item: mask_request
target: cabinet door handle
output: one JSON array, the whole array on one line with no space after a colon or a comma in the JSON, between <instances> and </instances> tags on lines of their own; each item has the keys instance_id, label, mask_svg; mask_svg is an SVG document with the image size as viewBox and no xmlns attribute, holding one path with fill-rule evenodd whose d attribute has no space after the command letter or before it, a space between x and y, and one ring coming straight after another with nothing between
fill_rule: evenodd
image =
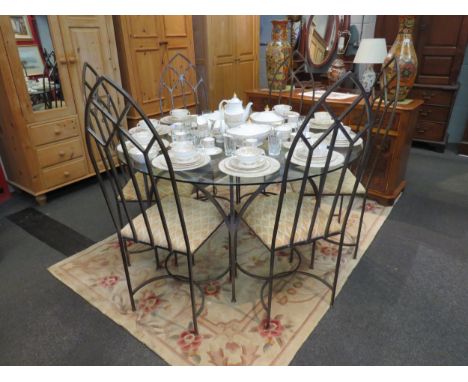
<instances>
[{"instance_id":1,"label":"cabinet door handle","mask_svg":"<svg viewBox=\"0 0 468 382\"><path fill-rule=\"evenodd\" d=\"M419 129L415 132L420 133L425 133L426 131L426 129Z\"/></svg>"},{"instance_id":2,"label":"cabinet door handle","mask_svg":"<svg viewBox=\"0 0 468 382\"><path fill-rule=\"evenodd\" d=\"M74 64L78 61L77 60L75 56L70 56L68 59L68 63L73 64Z\"/></svg>"},{"instance_id":3,"label":"cabinet door handle","mask_svg":"<svg viewBox=\"0 0 468 382\"><path fill-rule=\"evenodd\" d=\"M429 114L430 112L431 114L431 110L423 111L422 109L420 112L421 117L422 116L428 116Z\"/></svg>"},{"instance_id":4,"label":"cabinet door handle","mask_svg":"<svg viewBox=\"0 0 468 382\"><path fill-rule=\"evenodd\" d=\"M67 61L65 57L60 57L58 60L60 64L64 65L67 64Z\"/></svg>"},{"instance_id":5,"label":"cabinet door handle","mask_svg":"<svg viewBox=\"0 0 468 382\"><path fill-rule=\"evenodd\" d=\"M161 41L160 40L159 45L168 45L168 41Z\"/></svg>"}]
</instances>

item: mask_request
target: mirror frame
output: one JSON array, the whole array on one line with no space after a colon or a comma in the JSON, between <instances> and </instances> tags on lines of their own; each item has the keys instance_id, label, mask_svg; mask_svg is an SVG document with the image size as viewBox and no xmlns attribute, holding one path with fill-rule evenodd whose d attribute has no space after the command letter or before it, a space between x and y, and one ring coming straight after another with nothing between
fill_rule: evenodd
<instances>
[{"instance_id":1,"label":"mirror frame","mask_svg":"<svg viewBox=\"0 0 468 382\"><path fill-rule=\"evenodd\" d=\"M332 46L324 60L319 64L314 63L311 58L311 53L309 47L309 36L310 28L314 15L310 15L307 23L306 44L306 55L308 63L310 67L318 69L323 67L328 64L331 60L336 51L338 42L339 34L340 31L347 22L347 17L349 21L349 16L343 16L343 19L340 19L340 16L336 15L328 15L333 18L336 24L335 36L333 46Z\"/></svg>"}]
</instances>

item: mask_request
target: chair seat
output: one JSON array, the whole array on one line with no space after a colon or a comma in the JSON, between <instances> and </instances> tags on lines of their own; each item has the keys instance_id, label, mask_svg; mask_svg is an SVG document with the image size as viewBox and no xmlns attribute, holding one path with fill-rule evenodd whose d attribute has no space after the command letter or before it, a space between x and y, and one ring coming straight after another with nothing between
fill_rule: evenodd
<instances>
[{"instance_id":1,"label":"chair seat","mask_svg":"<svg viewBox=\"0 0 468 382\"><path fill-rule=\"evenodd\" d=\"M266 197L260 196L255 199L245 212L243 218L245 222L268 248L271 248L273 232L278 205L279 195ZM286 193L284 196L280 221L274 247L279 248L288 245L290 242L298 198L298 193ZM315 205L315 198L309 197L304 197L294 238L294 243L303 242L308 239L308 233ZM323 202L318 212L311 238L315 238L324 236L328 218L331 206ZM341 227L336 221L332 220L329 232L332 233L339 232Z\"/></svg>"},{"instance_id":2,"label":"chair seat","mask_svg":"<svg viewBox=\"0 0 468 382\"><path fill-rule=\"evenodd\" d=\"M172 186L170 181L164 179L160 179L156 184L157 185L160 198L173 194ZM137 201L137 197L135 189L132 180L130 179L123 188L122 191L124 198L128 201ZM135 176L140 192L142 192L142 197L145 201L147 199L146 188L144 180L145 175L141 173L136 173ZM190 196L193 192L193 186L190 184L178 182L177 184L178 190L180 196ZM152 185L148 182L148 189Z\"/></svg>"},{"instance_id":3,"label":"chair seat","mask_svg":"<svg viewBox=\"0 0 468 382\"><path fill-rule=\"evenodd\" d=\"M187 197L180 197L183 212L191 251L194 253L203 243L220 225L224 220L214 205L209 202L204 202ZM173 249L179 252L186 253L186 248L182 230L175 200L171 197L165 197L161 201ZM146 210L155 245L164 248L168 248L168 244L157 205L154 205ZM133 240L150 244L150 238L142 213L132 220L137 234L135 239L129 223L121 230L123 237Z\"/></svg>"},{"instance_id":4,"label":"chair seat","mask_svg":"<svg viewBox=\"0 0 468 382\"><path fill-rule=\"evenodd\" d=\"M324 187L324 194L333 195L335 194L338 187L339 179L341 175L341 171L333 171L327 175ZM352 172L347 168L341 189L339 194L350 194L353 192L353 188L356 181L356 178ZM294 192L299 192L301 184L300 182L292 182L291 186ZM357 190L357 194L365 194L365 188L359 181ZM306 184L306 193L310 194L314 194L314 190L310 184ZM319 178L315 179L314 180L319 187Z\"/></svg>"}]
</instances>

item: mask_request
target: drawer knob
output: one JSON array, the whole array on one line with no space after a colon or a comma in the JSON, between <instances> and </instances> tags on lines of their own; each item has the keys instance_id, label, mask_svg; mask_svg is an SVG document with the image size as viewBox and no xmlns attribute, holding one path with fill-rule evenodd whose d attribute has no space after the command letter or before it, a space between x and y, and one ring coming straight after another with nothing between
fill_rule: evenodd
<instances>
[{"instance_id":1,"label":"drawer knob","mask_svg":"<svg viewBox=\"0 0 468 382\"><path fill-rule=\"evenodd\" d=\"M418 128L417 133L425 133L426 131L426 129L419 129Z\"/></svg>"},{"instance_id":2,"label":"drawer knob","mask_svg":"<svg viewBox=\"0 0 468 382\"><path fill-rule=\"evenodd\" d=\"M57 135L58 135L62 132L61 131L59 128L55 128L54 130L54 134Z\"/></svg>"},{"instance_id":3,"label":"drawer knob","mask_svg":"<svg viewBox=\"0 0 468 382\"><path fill-rule=\"evenodd\" d=\"M63 157L65 154L66 153L62 150L60 151L59 151L58 155L59 153L59 156Z\"/></svg>"},{"instance_id":4,"label":"drawer knob","mask_svg":"<svg viewBox=\"0 0 468 382\"><path fill-rule=\"evenodd\" d=\"M70 176L70 172L69 171L65 171L64 174L65 177L69 177Z\"/></svg>"}]
</instances>

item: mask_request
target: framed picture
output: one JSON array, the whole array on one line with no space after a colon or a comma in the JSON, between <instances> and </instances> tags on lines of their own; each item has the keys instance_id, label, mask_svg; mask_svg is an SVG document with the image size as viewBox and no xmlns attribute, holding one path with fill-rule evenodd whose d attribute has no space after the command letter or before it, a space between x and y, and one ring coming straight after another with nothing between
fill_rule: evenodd
<instances>
[{"instance_id":1,"label":"framed picture","mask_svg":"<svg viewBox=\"0 0 468 382\"><path fill-rule=\"evenodd\" d=\"M39 48L39 46L35 45L31 46L23 45L19 45L18 48L20 60L24 70L26 76L32 76L43 75L44 71L44 64Z\"/></svg>"},{"instance_id":2,"label":"framed picture","mask_svg":"<svg viewBox=\"0 0 468 382\"><path fill-rule=\"evenodd\" d=\"M31 30L27 16L10 16L11 23L12 25L13 31L17 40L33 40L33 36Z\"/></svg>"}]
</instances>

